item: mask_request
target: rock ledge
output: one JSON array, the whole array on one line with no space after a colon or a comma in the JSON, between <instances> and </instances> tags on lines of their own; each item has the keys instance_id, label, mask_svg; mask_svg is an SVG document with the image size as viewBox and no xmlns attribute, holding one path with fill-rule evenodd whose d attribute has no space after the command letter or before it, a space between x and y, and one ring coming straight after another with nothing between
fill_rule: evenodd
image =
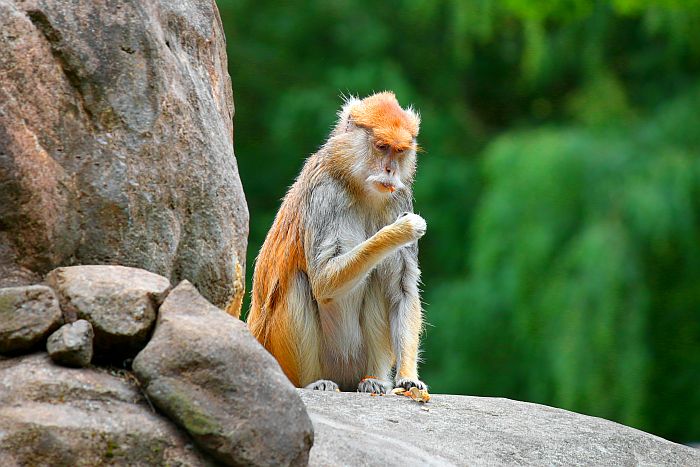
<instances>
[{"instance_id":1,"label":"rock ledge","mask_svg":"<svg viewBox=\"0 0 700 467\"><path fill-rule=\"evenodd\" d=\"M373 397L367 394L319 392L299 389L315 429L315 442L310 454L309 465L345 465L350 458L353 465L471 465L669 465L700 466L700 451L674 443L650 434L603 419L583 415L551 407L506 399L435 394L429 403L424 405L400 396Z\"/></svg>"}]
</instances>

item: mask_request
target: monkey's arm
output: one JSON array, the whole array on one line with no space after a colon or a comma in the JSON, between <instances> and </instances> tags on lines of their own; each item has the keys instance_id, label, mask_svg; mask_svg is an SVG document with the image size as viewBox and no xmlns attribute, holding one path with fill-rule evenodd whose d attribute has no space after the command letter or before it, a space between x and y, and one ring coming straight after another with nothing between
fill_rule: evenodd
<instances>
[{"instance_id":1,"label":"monkey's arm","mask_svg":"<svg viewBox=\"0 0 700 467\"><path fill-rule=\"evenodd\" d=\"M402 316L392 324L395 326L391 334L398 333L395 345L396 363L396 386L409 386L405 389L410 389L411 386L419 387L419 389L425 389L418 377L417 367L419 356L419 340L422 327L422 311L419 297L411 297L406 300L401 310Z\"/></svg>"},{"instance_id":2,"label":"monkey's arm","mask_svg":"<svg viewBox=\"0 0 700 467\"><path fill-rule=\"evenodd\" d=\"M322 302L331 300L351 290L366 277L369 272L380 262L390 254L400 247L416 240L425 233L425 222L420 216L408 212L393 223L381 229L374 235L344 254L331 258L321 265L312 278L312 286L317 300Z\"/></svg>"},{"instance_id":3,"label":"monkey's arm","mask_svg":"<svg viewBox=\"0 0 700 467\"><path fill-rule=\"evenodd\" d=\"M401 272L395 283L389 285L388 298L391 304L390 317L390 324L392 340L392 345L396 358L396 385L409 390L412 385L425 390L425 386L418 378L417 366L419 358L419 340L422 329L422 308L420 300L418 285L420 274L417 257L418 251L417 243L401 250Z\"/></svg>"}]
</instances>

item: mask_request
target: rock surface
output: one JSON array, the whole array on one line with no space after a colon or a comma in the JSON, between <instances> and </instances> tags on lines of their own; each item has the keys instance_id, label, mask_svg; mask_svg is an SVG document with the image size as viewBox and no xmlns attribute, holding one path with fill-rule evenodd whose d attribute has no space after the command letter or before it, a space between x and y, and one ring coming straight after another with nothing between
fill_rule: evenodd
<instances>
[{"instance_id":1,"label":"rock surface","mask_svg":"<svg viewBox=\"0 0 700 467\"><path fill-rule=\"evenodd\" d=\"M13 359L0 359L0 465L7 466L23 465L42 466L149 465L196 466L208 465L206 460L193 446L188 438L179 432L173 424L163 417L152 412L136 386L123 377L115 376L103 370L62 368L53 364L46 354L40 353Z\"/></svg>"},{"instance_id":2,"label":"rock surface","mask_svg":"<svg viewBox=\"0 0 700 467\"><path fill-rule=\"evenodd\" d=\"M55 362L62 365L72 367L85 367L89 365L92 359L93 353L93 341L94 335L92 326L87 320L79 320L72 323L68 323L63 325L48 338L47 343L47 351L51 359Z\"/></svg>"},{"instance_id":3,"label":"rock surface","mask_svg":"<svg viewBox=\"0 0 700 467\"><path fill-rule=\"evenodd\" d=\"M315 441L309 464L313 466L347 465L349 459L356 466L384 465L388 466L479 465L637 465L700 466L700 451L609 421L546 406L503 399L446 395L433 395L431 401L424 405L402 396L373 397L368 394L338 393L298 390L307 407L315 428Z\"/></svg>"},{"instance_id":4,"label":"rock surface","mask_svg":"<svg viewBox=\"0 0 700 467\"><path fill-rule=\"evenodd\" d=\"M207 302L188 281L184 281L171 291L160 308L154 334L150 342L135 358L133 368L151 401L171 419L187 430L199 446L218 460L229 465L305 465L313 439L313 429L302 402L276 361L251 335L244 324Z\"/></svg>"},{"instance_id":5,"label":"rock surface","mask_svg":"<svg viewBox=\"0 0 700 467\"><path fill-rule=\"evenodd\" d=\"M121 266L90 265L57 268L47 275L46 280L57 292L65 320L71 322L77 319L85 319L92 324L94 331L94 345L96 353L113 357L133 355L144 346L155 322L157 308L170 290L169 279L140 269Z\"/></svg>"},{"instance_id":6,"label":"rock surface","mask_svg":"<svg viewBox=\"0 0 700 467\"><path fill-rule=\"evenodd\" d=\"M16 352L29 349L35 346L45 338L48 334L59 326L62 321L62 315L57 298L53 290L45 286L35 285L20 287L10 287L0 289L0 353Z\"/></svg>"},{"instance_id":7,"label":"rock surface","mask_svg":"<svg viewBox=\"0 0 700 467\"><path fill-rule=\"evenodd\" d=\"M0 197L0 286L36 284L44 274L58 266L81 264L120 264L138 267L166 276L175 283L186 277L212 302L222 307L231 299L237 304L243 293L248 214L233 151L232 118L234 111L221 21L214 1L176 2L165 0L121 0L117 4L101 1L0 0Z\"/></svg>"}]
</instances>

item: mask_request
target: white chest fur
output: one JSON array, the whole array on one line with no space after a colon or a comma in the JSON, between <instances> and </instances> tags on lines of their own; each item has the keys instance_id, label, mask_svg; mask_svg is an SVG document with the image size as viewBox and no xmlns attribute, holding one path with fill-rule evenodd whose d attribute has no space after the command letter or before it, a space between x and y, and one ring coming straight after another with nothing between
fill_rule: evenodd
<instances>
[{"instance_id":1,"label":"white chest fur","mask_svg":"<svg viewBox=\"0 0 700 467\"><path fill-rule=\"evenodd\" d=\"M326 376L344 386L350 387L355 384L371 370L371 362L377 359L372 355L378 350L367 344L371 342L389 342L389 302L387 298L387 286L393 282L387 273L399 269L395 264L401 261L401 253L395 252L378 265L350 291L328 303L319 305L319 315L323 338L323 344L320 358ZM342 235L339 239L339 254L346 253L376 233L386 223L383 219L375 220L357 217L348 219ZM384 349L385 354L391 349Z\"/></svg>"}]
</instances>

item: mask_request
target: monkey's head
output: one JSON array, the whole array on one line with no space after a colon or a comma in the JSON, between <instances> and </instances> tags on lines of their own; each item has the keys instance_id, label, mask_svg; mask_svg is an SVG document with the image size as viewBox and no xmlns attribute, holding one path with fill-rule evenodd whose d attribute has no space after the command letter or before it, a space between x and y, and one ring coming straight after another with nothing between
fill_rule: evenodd
<instances>
[{"instance_id":1,"label":"monkey's head","mask_svg":"<svg viewBox=\"0 0 700 467\"><path fill-rule=\"evenodd\" d=\"M350 151L346 152L346 162L354 180L372 192L387 196L412 184L415 168L417 143L416 138L419 131L420 119L417 113L410 107L403 110L392 92L380 92L360 100L353 97L347 99L339 114L339 120L332 135L342 138L345 143L350 143Z\"/></svg>"}]
</instances>

